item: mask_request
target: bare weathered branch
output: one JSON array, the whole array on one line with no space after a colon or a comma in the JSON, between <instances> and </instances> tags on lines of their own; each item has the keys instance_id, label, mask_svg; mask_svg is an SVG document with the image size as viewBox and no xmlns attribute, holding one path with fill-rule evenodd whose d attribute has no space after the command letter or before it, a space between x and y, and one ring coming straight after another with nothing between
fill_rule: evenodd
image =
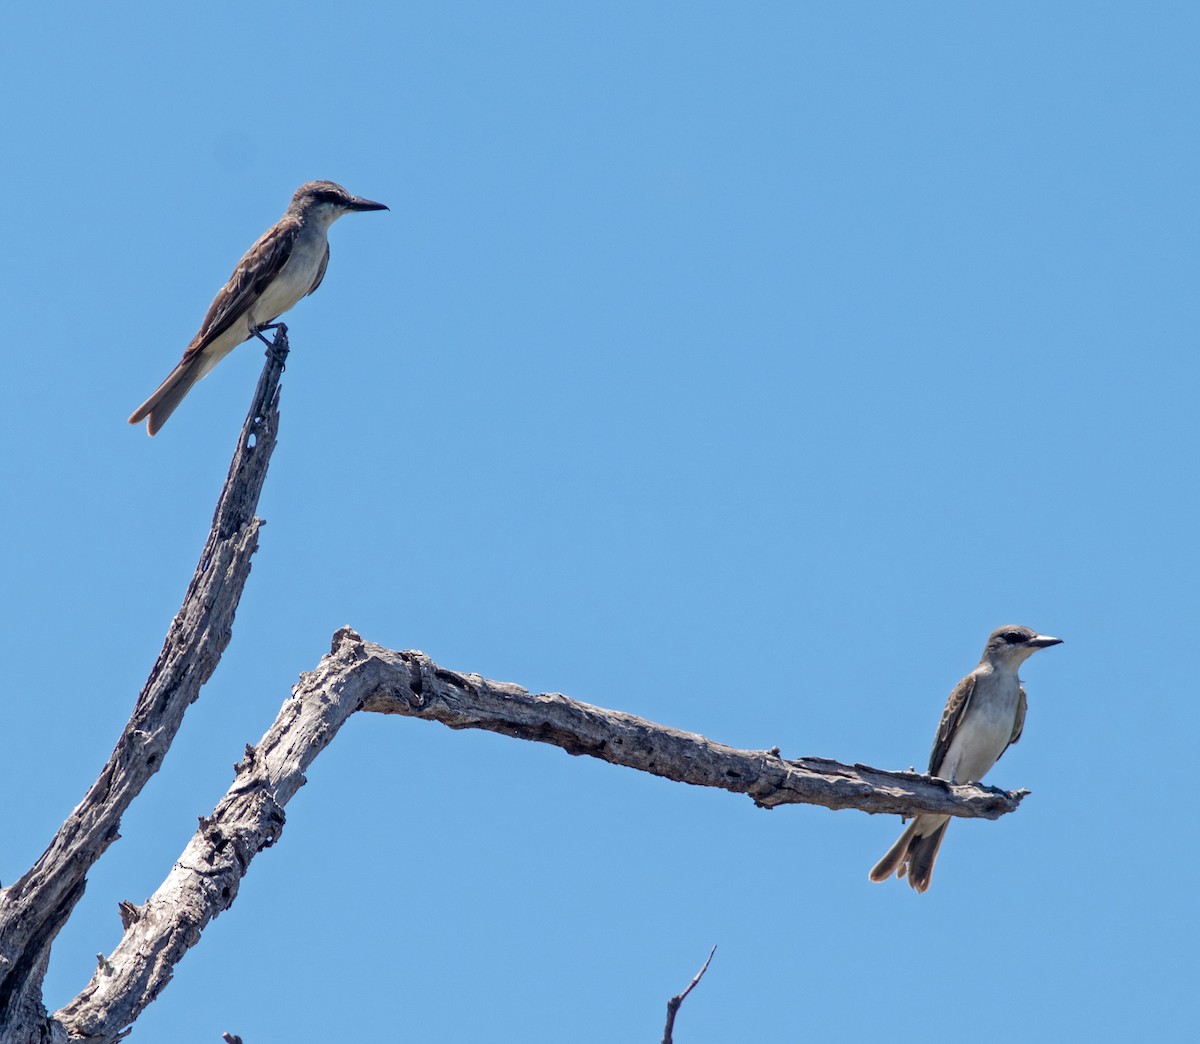
<instances>
[{"instance_id":1,"label":"bare weathered branch","mask_svg":"<svg viewBox=\"0 0 1200 1044\"><path fill-rule=\"evenodd\" d=\"M671 998L667 1003L667 1016L662 1044L673 1044L673 1028L678 1011L683 1002L700 981L706 972L718 947L714 945L703 965L693 978L688 986L679 994Z\"/></svg>"},{"instance_id":2,"label":"bare weathered branch","mask_svg":"<svg viewBox=\"0 0 1200 1044\"><path fill-rule=\"evenodd\" d=\"M260 525L255 512L278 430L278 384L287 350L286 331L281 329L278 345L270 351L213 518L213 522L199 564L132 715L98 779L64 823L35 865L11 886L0 891L0 1040L11 1041L10 1028L31 1026L41 1010L41 979L51 944L85 890L87 872L117 836L122 815L160 765L181 724L186 708L197 699L201 686L210 677L230 639L233 619L250 567Z\"/></svg>"},{"instance_id":3,"label":"bare weathered branch","mask_svg":"<svg viewBox=\"0 0 1200 1044\"><path fill-rule=\"evenodd\" d=\"M164 882L139 910L140 916L127 927L120 942L83 992L53 1016L75 1037L85 1037L93 1044L111 1043L167 985L176 965L212 918L232 905L252 858L277 840L284 826L284 806L305 782L304 771L361 703L364 671L375 670L358 637L346 638L339 632L340 641L314 672L304 676L262 740L235 767L235 780L210 817L205 817Z\"/></svg>"},{"instance_id":4,"label":"bare weathered branch","mask_svg":"<svg viewBox=\"0 0 1200 1044\"><path fill-rule=\"evenodd\" d=\"M464 675L438 666L420 651L397 652L363 642L364 655L376 662L377 689L364 695L363 710L399 714L440 722L452 728L479 728L519 738L558 745L572 755L584 755L692 785L715 787L749 795L760 808L807 802L833 809L854 808L865 812L910 815L926 812L993 819L1015 809L1024 795L975 785L961 786L910 772L894 772L813 757L785 760L777 747L761 751L741 750L628 714L578 702L558 693L533 695L516 684L490 681L475 674ZM341 631L342 642L353 632Z\"/></svg>"},{"instance_id":5,"label":"bare weathered branch","mask_svg":"<svg viewBox=\"0 0 1200 1044\"><path fill-rule=\"evenodd\" d=\"M164 884L139 910L117 947L80 995L55 1015L73 1036L85 1036L95 1044L111 1042L168 983L174 966L212 918L231 905L252 859L281 836L285 806L305 781L305 770L355 710L403 714L441 722L453 728L482 728L520 738L552 743L573 754L585 754L680 781L745 793L763 807L800 802L875 812L935 812L992 819L1015 808L1022 796L973 786L958 786L910 773L898 773L813 758L784 761L777 751L744 751L622 713L580 703L560 694L531 695L522 687L446 670L418 651L396 652L368 642L346 627L335 633L331 652L297 685L264 738L235 766L236 780L210 817L205 817Z\"/></svg>"}]
</instances>

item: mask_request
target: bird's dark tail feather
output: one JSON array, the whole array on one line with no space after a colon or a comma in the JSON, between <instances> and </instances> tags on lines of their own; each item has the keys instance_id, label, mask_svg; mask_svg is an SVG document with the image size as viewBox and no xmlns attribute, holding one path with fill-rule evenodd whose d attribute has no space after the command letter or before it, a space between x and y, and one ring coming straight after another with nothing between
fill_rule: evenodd
<instances>
[{"instance_id":1,"label":"bird's dark tail feather","mask_svg":"<svg viewBox=\"0 0 1200 1044\"><path fill-rule=\"evenodd\" d=\"M929 834L924 836L917 834L921 827L928 828L928 817L917 817L906 829L895 843L871 870L869 876L870 880L877 882L884 881L894 873L899 877L908 876L910 886L919 893L928 890L936 857L945 831L949 823L948 818Z\"/></svg>"},{"instance_id":2,"label":"bird's dark tail feather","mask_svg":"<svg viewBox=\"0 0 1200 1044\"><path fill-rule=\"evenodd\" d=\"M871 870L869 876L870 880L876 882L884 881L894 873L898 873L902 876L904 872L904 865L907 859L909 847L913 840L917 822L913 821L888 851Z\"/></svg>"},{"instance_id":3,"label":"bird's dark tail feather","mask_svg":"<svg viewBox=\"0 0 1200 1044\"><path fill-rule=\"evenodd\" d=\"M136 424L143 419L147 420L147 433L152 436L158 432L202 374L201 367L202 359L198 355L189 360L181 361L159 387L129 418L129 423Z\"/></svg>"},{"instance_id":4,"label":"bird's dark tail feather","mask_svg":"<svg viewBox=\"0 0 1200 1044\"><path fill-rule=\"evenodd\" d=\"M949 819L929 835L924 837L915 837L908 848L908 876L911 887L918 892L925 892L930 884L933 869L942 839L949 824Z\"/></svg>"}]
</instances>

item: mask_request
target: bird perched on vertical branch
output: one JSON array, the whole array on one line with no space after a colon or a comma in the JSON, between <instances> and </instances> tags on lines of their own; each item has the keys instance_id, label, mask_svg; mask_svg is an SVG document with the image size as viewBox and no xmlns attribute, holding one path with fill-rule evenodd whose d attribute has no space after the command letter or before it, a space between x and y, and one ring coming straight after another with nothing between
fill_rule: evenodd
<instances>
[{"instance_id":1,"label":"bird perched on vertical branch","mask_svg":"<svg viewBox=\"0 0 1200 1044\"><path fill-rule=\"evenodd\" d=\"M129 418L131 425L146 419L149 436L157 433L194 384L236 346L259 333L321 284L329 259L328 229L332 223L346 213L389 209L386 205L351 195L342 187L330 181L310 181L296 190L284 216L249 249L210 306L199 329L178 364L158 388Z\"/></svg>"},{"instance_id":2,"label":"bird perched on vertical branch","mask_svg":"<svg viewBox=\"0 0 1200 1044\"><path fill-rule=\"evenodd\" d=\"M942 716L931 753L928 774L956 783L979 782L1011 744L1020 739L1026 714L1026 694L1018 676L1020 665L1037 650L1062 643L1060 638L1041 635L1027 627L1009 625L994 630L989 637L978 666L953 688ZM870 881L883 881L895 872L898 877L908 876L909 884L919 893L929 888L933 867L950 818L943 815L918 815L870 872Z\"/></svg>"}]
</instances>

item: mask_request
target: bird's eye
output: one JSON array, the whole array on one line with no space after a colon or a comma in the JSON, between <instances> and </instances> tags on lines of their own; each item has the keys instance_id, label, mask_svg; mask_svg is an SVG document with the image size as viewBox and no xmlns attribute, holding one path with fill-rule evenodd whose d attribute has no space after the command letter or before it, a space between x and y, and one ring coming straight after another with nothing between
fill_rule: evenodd
<instances>
[{"instance_id":1,"label":"bird's eye","mask_svg":"<svg viewBox=\"0 0 1200 1044\"><path fill-rule=\"evenodd\" d=\"M1024 642L1025 637L1021 632L1015 631L1009 631L1004 633L1003 638L1006 643L1011 644L1016 644Z\"/></svg>"}]
</instances>

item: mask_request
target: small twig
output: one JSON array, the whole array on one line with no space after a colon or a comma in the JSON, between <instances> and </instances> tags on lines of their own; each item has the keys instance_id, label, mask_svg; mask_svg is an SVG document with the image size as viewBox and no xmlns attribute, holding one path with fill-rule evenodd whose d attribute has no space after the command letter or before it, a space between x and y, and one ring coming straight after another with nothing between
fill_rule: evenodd
<instances>
[{"instance_id":1,"label":"small twig","mask_svg":"<svg viewBox=\"0 0 1200 1044\"><path fill-rule=\"evenodd\" d=\"M238 1035L225 1032L222 1035L222 1039L228 1044L243 1044L242 1038Z\"/></svg>"},{"instance_id":2,"label":"small twig","mask_svg":"<svg viewBox=\"0 0 1200 1044\"><path fill-rule=\"evenodd\" d=\"M124 929L127 929L137 922L141 917L141 911L136 905L127 900L121 900L118 905L120 918Z\"/></svg>"},{"instance_id":3,"label":"small twig","mask_svg":"<svg viewBox=\"0 0 1200 1044\"><path fill-rule=\"evenodd\" d=\"M673 1044L673 1031L675 1019L678 1011L684 1000L700 981L707 970L718 946L714 945L703 965L685 989L679 994L671 998L667 1003L667 1016L662 1044Z\"/></svg>"}]
</instances>

